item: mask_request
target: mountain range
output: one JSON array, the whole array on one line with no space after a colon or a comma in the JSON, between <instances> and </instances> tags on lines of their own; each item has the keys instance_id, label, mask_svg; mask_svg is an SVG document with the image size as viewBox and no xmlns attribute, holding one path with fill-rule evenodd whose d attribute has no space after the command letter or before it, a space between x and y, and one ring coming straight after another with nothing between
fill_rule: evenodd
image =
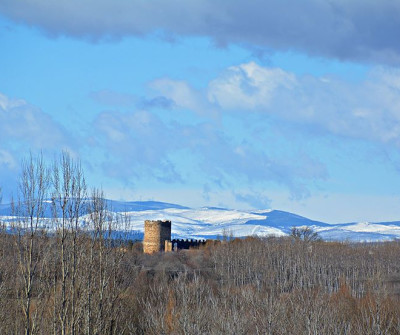
<instances>
[{"instance_id":1,"label":"mountain range","mask_svg":"<svg viewBox=\"0 0 400 335\"><path fill-rule=\"evenodd\" d=\"M183 239L191 238L196 239L214 239L225 235L237 237L242 237L255 235L260 236L284 236L290 234L291 227L300 227L309 226L325 240L361 242L373 242L393 240L400 238L400 221L390 222L359 222L332 224L313 220L288 212L277 210L239 210L213 207L191 208L175 204L153 201L141 201L129 202L110 200L106 200L107 206L116 222L120 222L116 226L117 231L127 233L127 237L139 239L143 238L144 220L172 220L172 237ZM7 224L11 219L12 213L10 204L1 204L0 209L0 219ZM83 213L80 221L84 228L87 214ZM45 217L51 218L51 209L49 208L44 212ZM42 220L47 228L51 230L50 220Z\"/></svg>"}]
</instances>

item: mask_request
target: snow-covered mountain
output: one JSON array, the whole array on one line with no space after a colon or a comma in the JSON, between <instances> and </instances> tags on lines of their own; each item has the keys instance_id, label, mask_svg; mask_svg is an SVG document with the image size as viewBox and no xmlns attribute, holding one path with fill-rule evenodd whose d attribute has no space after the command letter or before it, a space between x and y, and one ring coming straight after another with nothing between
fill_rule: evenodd
<instances>
[{"instance_id":1,"label":"snow-covered mountain","mask_svg":"<svg viewBox=\"0 0 400 335\"><path fill-rule=\"evenodd\" d=\"M218 236L229 235L240 237L255 235L260 236L284 236L290 233L291 227L309 226L325 240L372 241L384 241L400 238L400 221L373 223L366 222L356 223L330 224L313 220L284 211L270 210L249 211L210 207L196 208L196 209L168 203L151 201L139 202L126 202L107 200L108 207L116 221L120 223L116 230L122 231L127 230L129 236L139 238L143 236L144 220L155 220L159 219L172 221L172 232L173 238L189 238L200 239L217 238ZM0 220L7 223L10 219L11 214L11 206L3 203L0 207ZM44 220L44 225L51 230L51 220ZM85 226L85 214L81 218L82 226ZM50 209L45 212L47 217L51 217ZM124 216L129 220L122 220Z\"/></svg>"}]
</instances>

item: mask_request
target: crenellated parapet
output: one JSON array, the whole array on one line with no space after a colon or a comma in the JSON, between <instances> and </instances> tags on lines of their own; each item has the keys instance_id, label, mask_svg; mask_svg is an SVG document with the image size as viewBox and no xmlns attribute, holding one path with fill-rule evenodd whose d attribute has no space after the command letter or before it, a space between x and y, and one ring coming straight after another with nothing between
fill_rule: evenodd
<instances>
[{"instance_id":1,"label":"crenellated parapet","mask_svg":"<svg viewBox=\"0 0 400 335\"><path fill-rule=\"evenodd\" d=\"M171 241L172 245L172 250L174 251L183 249L196 248L197 248L206 244L206 240L202 239L202 240L189 239L183 240L185 239L174 239Z\"/></svg>"}]
</instances>

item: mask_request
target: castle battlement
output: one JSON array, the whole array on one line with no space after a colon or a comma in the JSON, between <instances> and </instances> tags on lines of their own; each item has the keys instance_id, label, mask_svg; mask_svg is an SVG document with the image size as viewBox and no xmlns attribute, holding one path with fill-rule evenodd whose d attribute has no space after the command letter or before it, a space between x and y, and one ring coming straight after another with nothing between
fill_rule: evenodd
<instances>
[{"instance_id":1,"label":"castle battlement","mask_svg":"<svg viewBox=\"0 0 400 335\"><path fill-rule=\"evenodd\" d=\"M171 221L167 220L164 221L160 220L146 220L144 224L144 229L143 252L149 254L162 251L168 252L171 251L176 251L182 249L188 249L194 247L198 247L205 244L207 240L197 240L189 239L185 240L181 239L177 239L171 240Z\"/></svg>"}]
</instances>

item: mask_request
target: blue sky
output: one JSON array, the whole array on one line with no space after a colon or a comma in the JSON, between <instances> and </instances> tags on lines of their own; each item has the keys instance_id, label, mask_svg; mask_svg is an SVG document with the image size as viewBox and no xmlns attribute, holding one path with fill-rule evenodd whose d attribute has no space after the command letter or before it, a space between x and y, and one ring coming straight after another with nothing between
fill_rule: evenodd
<instances>
[{"instance_id":1,"label":"blue sky","mask_svg":"<svg viewBox=\"0 0 400 335\"><path fill-rule=\"evenodd\" d=\"M330 222L400 220L400 39L400 5L392 1L324 0L212 1L157 0L144 2L139 0L31 1L0 0L0 180L5 202L14 191L21 159L31 152L42 152L50 160L63 149L82 161L89 185L102 187L108 197L116 199L166 201L192 206L220 206L244 209L276 208Z\"/></svg>"}]
</instances>

